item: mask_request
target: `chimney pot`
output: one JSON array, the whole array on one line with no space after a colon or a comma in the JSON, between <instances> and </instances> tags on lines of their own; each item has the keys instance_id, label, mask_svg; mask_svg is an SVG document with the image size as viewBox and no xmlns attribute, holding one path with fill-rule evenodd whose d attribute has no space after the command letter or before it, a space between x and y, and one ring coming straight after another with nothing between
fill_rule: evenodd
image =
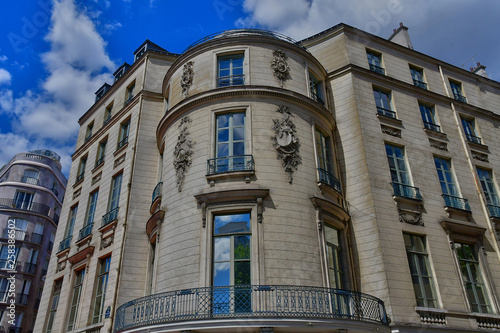
<instances>
[{"instance_id":1,"label":"chimney pot","mask_svg":"<svg viewBox=\"0 0 500 333\"><path fill-rule=\"evenodd\" d=\"M400 27L403 27L403 23L401 21L400 23Z\"/></svg>"},{"instance_id":2,"label":"chimney pot","mask_svg":"<svg viewBox=\"0 0 500 333\"><path fill-rule=\"evenodd\" d=\"M396 33L397 29L393 29L393 32Z\"/></svg>"}]
</instances>

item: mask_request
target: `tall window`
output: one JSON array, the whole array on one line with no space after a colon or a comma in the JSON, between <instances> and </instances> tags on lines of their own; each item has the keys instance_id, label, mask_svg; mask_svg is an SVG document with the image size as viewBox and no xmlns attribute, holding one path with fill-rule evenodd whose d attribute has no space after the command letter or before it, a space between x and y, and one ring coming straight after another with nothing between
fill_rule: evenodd
<instances>
[{"instance_id":1,"label":"tall window","mask_svg":"<svg viewBox=\"0 0 500 333\"><path fill-rule=\"evenodd\" d=\"M340 191L340 184L335 176L335 168L333 162L333 150L331 144L331 139L321 131L317 128L315 131L315 141L317 154L318 172L319 170L320 181L329 185L335 188Z\"/></svg>"},{"instance_id":2,"label":"tall window","mask_svg":"<svg viewBox=\"0 0 500 333\"><path fill-rule=\"evenodd\" d=\"M340 233L337 229L325 224L324 228L325 232L325 237L327 253L328 271L329 269L330 287L333 288L344 289L345 287L344 269L343 268L342 251L340 239Z\"/></svg>"},{"instance_id":3,"label":"tall window","mask_svg":"<svg viewBox=\"0 0 500 333\"><path fill-rule=\"evenodd\" d=\"M218 215L214 217L213 248L213 269L212 281L214 287L227 287L229 288L216 288L214 291L214 308L217 313L238 312L244 312L250 310L250 296L249 291L237 286L245 286L251 284L251 240L250 217L250 213L240 213L236 214ZM228 286L235 286L232 291Z\"/></svg>"},{"instance_id":4,"label":"tall window","mask_svg":"<svg viewBox=\"0 0 500 333\"><path fill-rule=\"evenodd\" d=\"M123 147L127 142L128 144L128 138L130 126L130 119L129 119L124 122L120 124L119 138L118 139L117 150Z\"/></svg>"},{"instance_id":5,"label":"tall window","mask_svg":"<svg viewBox=\"0 0 500 333\"><path fill-rule=\"evenodd\" d=\"M452 173L451 166L451 161L436 157L434 159L438 176L442 191L445 202L445 206L459 209L467 211L470 211L470 207L468 201L461 197L454 174Z\"/></svg>"},{"instance_id":6,"label":"tall window","mask_svg":"<svg viewBox=\"0 0 500 333\"><path fill-rule=\"evenodd\" d=\"M87 142L91 137L93 132L94 122L92 121L87 127L85 138L85 142Z\"/></svg>"},{"instance_id":7,"label":"tall window","mask_svg":"<svg viewBox=\"0 0 500 333\"><path fill-rule=\"evenodd\" d=\"M129 103L133 98L134 96L135 84L135 80L132 84L127 87L126 94L126 99L125 104Z\"/></svg>"},{"instance_id":8,"label":"tall window","mask_svg":"<svg viewBox=\"0 0 500 333\"><path fill-rule=\"evenodd\" d=\"M322 96L322 88L321 81L311 72L309 72L309 85L311 97L314 100L324 105L324 102Z\"/></svg>"},{"instance_id":9,"label":"tall window","mask_svg":"<svg viewBox=\"0 0 500 333\"><path fill-rule=\"evenodd\" d=\"M95 166L96 168L100 165L104 163L106 150L107 140L108 139L101 141L99 144L97 152Z\"/></svg>"},{"instance_id":10,"label":"tall window","mask_svg":"<svg viewBox=\"0 0 500 333\"><path fill-rule=\"evenodd\" d=\"M31 248L28 256L28 260L25 264L25 273L34 274L36 273L37 263L37 262L39 251L40 250Z\"/></svg>"},{"instance_id":11,"label":"tall window","mask_svg":"<svg viewBox=\"0 0 500 333\"><path fill-rule=\"evenodd\" d=\"M17 260L19 253L20 248L18 247L14 247L14 249L9 249L9 245L2 245L0 249L0 269L15 270L16 270Z\"/></svg>"},{"instance_id":12,"label":"tall window","mask_svg":"<svg viewBox=\"0 0 500 333\"><path fill-rule=\"evenodd\" d=\"M29 184L35 185L39 185L39 172L35 170L25 170L22 178L22 182Z\"/></svg>"},{"instance_id":13,"label":"tall window","mask_svg":"<svg viewBox=\"0 0 500 333\"><path fill-rule=\"evenodd\" d=\"M46 330L47 333L51 333L52 331L53 324L58 305L62 284L62 278L61 280L55 281L51 300L50 302L49 315Z\"/></svg>"},{"instance_id":14,"label":"tall window","mask_svg":"<svg viewBox=\"0 0 500 333\"><path fill-rule=\"evenodd\" d=\"M69 247L71 243L74 226L78 209L78 204L69 209L71 210L70 211L67 225L66 227L65 238L61 241L59 250L61 251Z\"/></svg>"},{"instance_id":15,"label":"tall window","mask_svg":"<svg viewBox=\"0 0 500 333\"><path fill-rule=\"evenodd\" d=\"M100 323L102 319L102 315L104 310L105 297L108 279L111 257L109 257L100 260L96 288L94 303L92 320L92 324Z\"/></svg>"},{"instance_id":16,"label":"tall window","mask_svg":"<svg viewBox=\"0 0 500 333\"><path fill-rule=\"evenodd\" d=\"M391 93L387 91L379 89L380 88L373 88L373 92L378 114L392 118L396 118L396 114L393 110L392 108L391 97Z\"/></svg>"},{"instance_id":17,"label":"tall window","mask_svg":"<svg viewBox=\"0 0 500 333\"><path fill-rule=\"evenodd\" d=\"M459 196L459 193L456 184L455 178L451 170L451 161L436 157L434 159L437 172L442 191L443 194L453 196Z\"/></svg>"},{"instance_id":18,"label":"tall window","mask_svg":"<svg viewBox=\"0 0 500 333\"><path fill-rule=\"evenodd\" d=\"M243 155L245 155L245 112L239 112L237 113L230 113L217 115L216 120L216 156L217 160L216 167L217 172L233 171L245 169L245 159Z\"/></svg>"},{"instance_id":19,"label":"tall window","mask_svg":"<svg viewBox=\"0 0 500 333\"><path fill-rule=\"evenodd\" d=\"M111 187L111 194L109 204L109 211L113 210L119 207L119 202L121 190L122 177L122 173L119 174L113 177Z\"/></svg>"},{"instance_id":20,"label":"tall window","mask_svg":"<svg viewBox=\"0 0 500 333\"><path fill-rule=\"evenodd\" d=\"M475 120L473 118L469 118L461 117L461 120L462 124L466 137L467 141L475 143L480 144L482 143L481 139L478 134L476 128Z\"/></svg>"},{"instance_id":21,"label":"tall window","mask_svg":"<svg viewBox=\"0 0 500 333\"><path fill-rule=\"evenodd\" d=\"M95 191L89 195L89 202L88 204L84 227L80 230L80 236L79 234L80 239L82 239L89 235L92 231L93 226L96 207L98 196L98 190Z\"/></svg>"},{"instance_id":22,"label":"tall window","mask_svg":"<svg viewBox=\"0 0 500 333\"><path fill-rule=\"evenodd\" d=\"M419 236L407 233L403 234L409 266L412 277L413 286L417 303L417 306L432 308L436 308L437 304L433 279L430 268L428 256L426 249L426 241L424 236Z\"/></svg>"},{"instance_id":23,"label":"tall window","mask_svg":"<svg viewBox=\"0 0 500 333\"><path fill-rule=\"evenodd\" d=\"M243 66L244 58L244 53L239 53L241 54L236 54L218 57L218 71L217 86L222 87L236 85L240 85L244 84L244 70Z\"/></svg>"},{"instance_id":24,"label":"tall window","mask_svg":"<svg viewBox=\"0 0 500 333\"><path fill-rule=\"evenodd\" d=\"M31 280L23 280L23 283L20 289L20 291L18 295L18 302L23 305L27 305L28 304L28 300L29 292L31 285Z\"/></svg>"},{"instance_id":25,"label":"tall window","mask_svg":"<svg viewBox=\"0 0 500 333\"><path fill-rule=\"evenodd\" d=\"M78 169L76 180L76 183L84 179L85 170L87 161L87 156L80 158L80 163Z\"/></svg>"},{"instance_id":26,"label":"tall window","mask_svg":"<svg viewBox=\"0 0 500 333\"><path fill-rule=\"evenodd\" d=\"M441 129L436 119L434 107L425 104L419 103L419 106L422 118L425 128L433 131L440 132L441 132Z\"/></svg>"},{"instance_id":27,"label":"tall window","mask_svg":"<svg viewBox=\"0 0 500 333\"><path fill-rule=\"evenodd\" d=\"M459 263L461 273L469 302L473 312L486 313L490 313L491 311L484 284L475 246L471 244L459 243L455 243L455 247Z\"/></svg>"},{"instance_id":28,"label":"tall window","mask_svg":"<svg viewBox=\"0 0 500 333\"><path fill-rule=\"evenodd\" d=\"M413 81L414 85L421 88L426 89L427 89L427 85L424 81L423 75L423 71L422 69L411 66L410 67L411 74Z\"/></svg>"},{"instance_id":29,"label":"tall window","mask_svg":"<svg viewBox=\"0 0 500 333\"><path fill-rule=\"evenodd\" d=\"M413 187L406 163L405 152L403 147L393 146L395 145L386 144L385 147L389 166L391 175L392 183L395 195L409 198L414 199L421 200L421 196L418 188Z\"/></svg>"},{"instance_id":30,"label":"tall window","mask_svg":"<svg viewBox=\"0 0 500 333\"><path fill-rule=\"evenodd\" d=\"M498 195L497 190L491 171L479 168L477 168L478 177L490 212L490 215L494 217L500 217L500 201Z\"/></svg>"},{"instance_id":31,"label":"tall window","mask_svg":"<svg viewBox=\"0 0 500 333\"><path fill-rule=\"evenodd\" d=\"M466 99L462 92L462 87L461 83L454 81L450 80L450 85L452 92L454 96L454 99L462 102L466 102Z\"/></svg>"},{"instance_id":32,"label":"tall window","mask_svg":"<svg viewBox=\"0 0 500 333\"><path fill-rule=\"evenodd\" d=\"M33 193L26 192L22 191L17 191L14 200L14 207L18 209L31 210L32 206L33 199L35 194Z\"/></svg>"},{"instance_id":33,"label":"tall window","mask_svg":"<svg viewBox=\"0 0 500 333\"><path fill-rule=\"evenodd\" d=\"M0 303L6 303L8 300L8 292L10 285L9 279L8 281L7 278L0 278ZM2 319L1 317L0 320Z\"/></svg>"},{"instance_id":34,"label":"tall window","mask_svg":"<svg viewBox=\"0 0 500 333\"><path fill-rule=\"evenodd\" d=\"M113 103L112 103L106 107L104 114L104 119L103 124L106 124L111 119L112 115Z\"/></svg>"},{"instance_id":35,"label":"tall window","mask_svg":"<svg viewBox=\"0 0 500 333\"><path fill-rule=\"evenodd\" d=\"M28 227L28 221L23 219L17 218L15 218L11 220L13 220L15 225L14 229L15 231L15 239L18 240L24 240L26 235L27 225Z\"/></svg>"},{"instance_id":36,"label":"tall window","mask_svg":"<svg viewBox=\"0 0 500 333\"><path fill-rule=\"evenodd\" d=\"M385 74L385 70L382 65L382 54L371 51L367 51L367 57L370 69L370 70L380 74Z\"/></svg>"},{"instance_id":37,"label":"tall window","mask_svg":"<svg viewBox=\"0 0 500 333\"><path fill-rule=\"evenodd\" d=\"M67 330L70 331L76 329L76 323L81 293L85 274L85 269L76 272L75 282L71 302L68 326Z\"/></svg>"}]
</instances>

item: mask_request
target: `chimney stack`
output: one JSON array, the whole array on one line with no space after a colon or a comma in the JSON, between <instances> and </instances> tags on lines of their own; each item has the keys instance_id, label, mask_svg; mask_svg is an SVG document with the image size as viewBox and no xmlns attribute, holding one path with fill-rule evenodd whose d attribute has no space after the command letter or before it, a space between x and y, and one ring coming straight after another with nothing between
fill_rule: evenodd
<instances>
[{"instance_id":1,"label":"chimney stack","mask_svg":"<svg viewBox=\"0 0 500 333\"><path fill-rule=\"evenodd\" d=\"M411 49L413 49L413 48L408 32L408 27L404 26L402 22L400 22L400 26L396 29L393 30L393 34L390 36L388 40L393 42Z\"/></svg>"},{"instance_id":2,"label":"chimney stack","mask_svg":"<svg viewBox=\"0 0 500 333\"><path fill-rule=\"evenodd\" d=\"M470 71L478 75L482 76L486 78L488 78L487 74L485 70L486 67L482 65L478 62L477 65L477 67L471 67Z\"/></svg>"}]
</instances>

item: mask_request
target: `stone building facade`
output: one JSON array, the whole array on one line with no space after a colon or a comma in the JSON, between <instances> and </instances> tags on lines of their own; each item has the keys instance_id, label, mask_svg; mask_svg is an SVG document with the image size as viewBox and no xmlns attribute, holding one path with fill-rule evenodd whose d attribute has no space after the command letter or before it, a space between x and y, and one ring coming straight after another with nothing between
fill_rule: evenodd
<instances>
[{"instance_id":1,"label":"stone building facade","mask_svg":"<svg viewBox=\"0 0 500 333\"><path fill-rule=\"evenodd\" d=\"M56 243L59 247L51 261L35 332L410 332L479 331L500 328L499 301L500 261L496 231L500 213L497 184L500 149L497 126L500 122L500 84L485 77L483 66L470 73L412 49L406 27L401 26L388 41L341 23L300 43L277 33L258 30L234 30L212 35L192 44L181 54L172 54L148 40L135 51L133 65L124 64L116 71L114 85L105 84L96 94L96 103L79 119L81 127L69 179L72 189L67 191Z\"/></svg>"},{"instance_id":2,"label":"stone building facade","mask_svg":"<svg viewBox=\"0 0 500 333\"><path fill-rule=\"evenodd\" d=\"M11 161L2 167L0 171L0 325L0 331L11 332L33 332L34 323L41 300L45 280L53 247L67 181L61 170L60 157L52 151L46 150L36 150L26 153L20 153L14 156Z\"/></svg>"}]
</instances>

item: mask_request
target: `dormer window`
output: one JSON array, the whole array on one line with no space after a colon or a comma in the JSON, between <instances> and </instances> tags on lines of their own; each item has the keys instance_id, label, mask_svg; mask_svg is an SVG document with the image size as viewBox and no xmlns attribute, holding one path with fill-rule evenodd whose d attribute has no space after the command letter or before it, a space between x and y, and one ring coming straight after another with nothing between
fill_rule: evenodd
<instances>
[{"instance_id":1,"label":"dormer window","mask_svg":"<svg viewBox=\"0 0 500 333\"><path fill-rule=\"evenodd\" d=\"M104 96L107 91L108 91L111 86L109 84L105 83L104 84L96 93L95 92L96 96L95 102L96 102Z\"/></svg>"},{"instance_id":2,"label":"dormer window","mask_svg":"<svg viewBox=\"0 0 500 333\"><path fill-rule=\"evenodd\" d=\"M130 66L130 65L125 62L125 63L118 68L113 74L115 78L115 82L119 80L126 72Z\"/></svg>"}]
</instances>

